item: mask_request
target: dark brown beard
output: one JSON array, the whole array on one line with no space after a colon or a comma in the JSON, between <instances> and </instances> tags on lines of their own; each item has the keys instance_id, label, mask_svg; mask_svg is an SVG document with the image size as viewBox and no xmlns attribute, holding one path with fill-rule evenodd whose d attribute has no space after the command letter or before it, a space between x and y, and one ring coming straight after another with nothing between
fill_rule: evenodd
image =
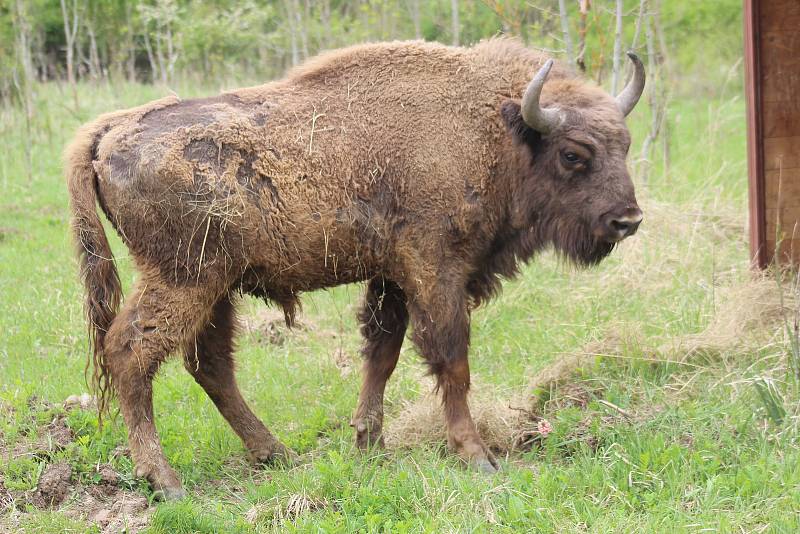
<instances>
[{"instance_id":1,"label":"dark brown beard","mask_svg":"<svg viewBox=\"0 0 800 534\"><path fill-rule=\"evenodd\" d=\"M555 250L574 264L581 267L588 267L596 265L609 255L613 251L615 244L597 238L594 234L590 225L580 220L552 219L548 221L541 221L540 232L543 241L552 243Z\"/></svg>"}]
</instances>

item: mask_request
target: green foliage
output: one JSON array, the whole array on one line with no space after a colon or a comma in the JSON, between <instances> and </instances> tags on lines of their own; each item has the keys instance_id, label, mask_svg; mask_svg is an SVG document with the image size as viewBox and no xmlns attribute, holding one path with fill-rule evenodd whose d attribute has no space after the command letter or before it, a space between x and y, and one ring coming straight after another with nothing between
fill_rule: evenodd
<instances>
[{"instance_id":1,"label":"green foliage","mask_svg":"<svg viewBox=\"0 0 800 534\"><path fill-rule=\"evenodd\" d=\"M77 37L76 68L79 77L90 79L97 76L159 81L174 85L178 76L203 81L248 78L265 79L277 77L295 62L320 51L363 41L421 38L452 43L451 0L418 1L408 0L305 0L261 1L145 0L133 3L119 0L76 0L80 25ZM728 68L741 51L741 8L739 0L723 0L719 2L651 2L650 11L660 12L671 63L682 79L692 78L692 89L713 90L704 81L709 73ZM63 78L66 71L64 23L59 0L38 0L22 2L23 12L15 15L16 0L1 0L0 11L0 97L7 98L15 94L14 74L20 69L15 42L23 23L30 29L30 49L37 79ZM542 0L532 3L521 0L486 0L478 2L459 1L460 43L467 44L502 33L519 36L531 44L558 54L564 51L556 0ZM586 19L586 63L589 76L602 82L607 76L613 44L613 2L595 2ZM632 45L640 0L625 0L623 47ZM566 6L574 41L578 39L580 17L577 2L569 1ZM638 52L645 54L643 32L637 43ZM96 50L99 73L91 57Z\"/></svg>"}]
</instances>

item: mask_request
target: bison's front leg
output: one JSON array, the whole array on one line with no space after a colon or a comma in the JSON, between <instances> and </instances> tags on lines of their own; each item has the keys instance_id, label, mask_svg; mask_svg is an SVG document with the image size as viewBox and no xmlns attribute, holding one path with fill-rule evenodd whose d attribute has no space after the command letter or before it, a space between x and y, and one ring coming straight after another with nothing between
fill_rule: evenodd
<instances>
[{"instance_id":1,"label":"bison's front leg","mask_svg":"<svg viewBox=\"0 0 800 534\"><path fill-rule=\"evenodd\" d=\"M383 402L385 386L397 363L408 321L405 295L397 284L382 277L377 277L369 282L364 304L359 314L359 319L362 324L361 331L365 341L362 353L364 358L363 373L363 382L356 410L351 422L356 431L356 445L363 450L372 445L383 446L382 426L383 420Z\"/></svg>"},{"instance_id":2,"label":"bison's front leg","mask_svg":"<svg viewBox=\"0 0 800 534\"><path fill-rule=\"evenodd\" d=\"M466 294L461 290L462 284L453 281L449 283L438 283L433 287L421 289L417 298L409 301L414 331L414 338L437 380L437 388L442 394L447 432L448 446L467 462L485 472L493 473L500 469L496 459L480 438L468 407L467 396L470 385L470 376L468 358L469 332L470 328Z\"/></svg>"}]
</instances>

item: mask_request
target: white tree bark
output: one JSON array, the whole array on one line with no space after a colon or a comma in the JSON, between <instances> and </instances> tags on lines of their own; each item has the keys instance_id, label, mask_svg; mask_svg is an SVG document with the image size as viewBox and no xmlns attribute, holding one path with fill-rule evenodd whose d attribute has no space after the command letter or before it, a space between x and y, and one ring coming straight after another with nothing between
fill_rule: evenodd
<instances>
[{"instance_id":1,"label":"white tree bark","mask_svg":"<svg viewBox=\"0 0 800 534\"><path fill-rule=\"evenodd\" d=\"M71 0L68 8L66 0L60 0L60 4L63 18L66 47L66 53L67 75L68 81L74 92L74 87L76 82L74 65L75 43L78 30L80 17L78 7L78 0Z\"/></svg>"},{"instance_id":2,"label":"white tree bark","mask_svg":"<svg viewBox=\"0 0 800 534\"><path fill-rule=\"evenodd\" d=\"M408 3L411 17L414 28L415 36L416 39L422 39L421 23L420 8L419 0L410 0Z\"/></svg>"},{"instance_id":3,"label":"white tree bark","mask_svg":"<svg viewBox=\"0 0 800 534\"><path fill-rule=\"evenodd\" d=\"M616 95L618 91L618 85L620 77L620 65L622 41L622 20L623 0L616 0L616 10L615 14L616 20L615 36L612 63L611 87L610 91L612 95Z\"/></svg>"},{"instance_id":4,"label":"white tree bark","mask_svg":"<svg viewBox=\"0 0 800 534\"><path fill-rule=\"evenodd\" d=\"M575 61L574 49L569 23L568 15L566 7L566 0L559 0L559 10L562 33L562 36L568 60L571 63Z\"/></svg>"},{"instance_id":5,"label":"white tree bark","mask_svg":"<svg viewBox=\"0 0 800 534\"><path fill-rule=\"evenodd\" d=\"M26 173L29 183L33 177L32 164L33 160L31 148L33 109L32 86L34 76L31 51L31 29L25 8L23 0L16 0L14 7L15 44L18 68L14 68L14 83L19 94L25 111L25 131L26 139L24 145ZM20 70L22 75L17 74Z\"/></svg>"},{"instance_id":6,"label":"white tree bark","mask_svg":"<svg viewBox=\"0 0 800 534\"><path fill-rule=\"evenodd\" d=\"M452 32L452 43L455 47L460 45L460 31L459 8L459 4L458 0L451 0L451 10Z\"/></svg>"},{"instance_id":7,"label":"white tree bark","mask_svg":"<svg viewBox=\"0 0 800 534\"><path fill-rule=\"evenodd\" d=\"M634 34L630 48L633 50L637 49L638 45L638 41L641 34L642 24L643 26L643 21L647 13L647 0L640 0L639 12L637 16L636 24Z\"/></svg>"}]
</instances>

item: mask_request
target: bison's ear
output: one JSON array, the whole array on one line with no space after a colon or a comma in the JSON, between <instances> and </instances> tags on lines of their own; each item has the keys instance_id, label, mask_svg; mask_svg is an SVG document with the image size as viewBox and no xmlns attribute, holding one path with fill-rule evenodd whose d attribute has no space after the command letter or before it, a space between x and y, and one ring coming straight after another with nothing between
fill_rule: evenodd
<instances>
[{"instance_id":1,"label":"bison's ear","mask_svg":"<svg viewBox=\"0 0 800 534\"><path fill-rule=\"evenodd\" d=\"M541 140L541 134L527 125L524 121L522 117L520 104L512 100L505 100L501 106L501 114L505 125L509 133L516 143L524 144L529 146L533 149L538 145Z\"/></svg>"}]
</instances>

